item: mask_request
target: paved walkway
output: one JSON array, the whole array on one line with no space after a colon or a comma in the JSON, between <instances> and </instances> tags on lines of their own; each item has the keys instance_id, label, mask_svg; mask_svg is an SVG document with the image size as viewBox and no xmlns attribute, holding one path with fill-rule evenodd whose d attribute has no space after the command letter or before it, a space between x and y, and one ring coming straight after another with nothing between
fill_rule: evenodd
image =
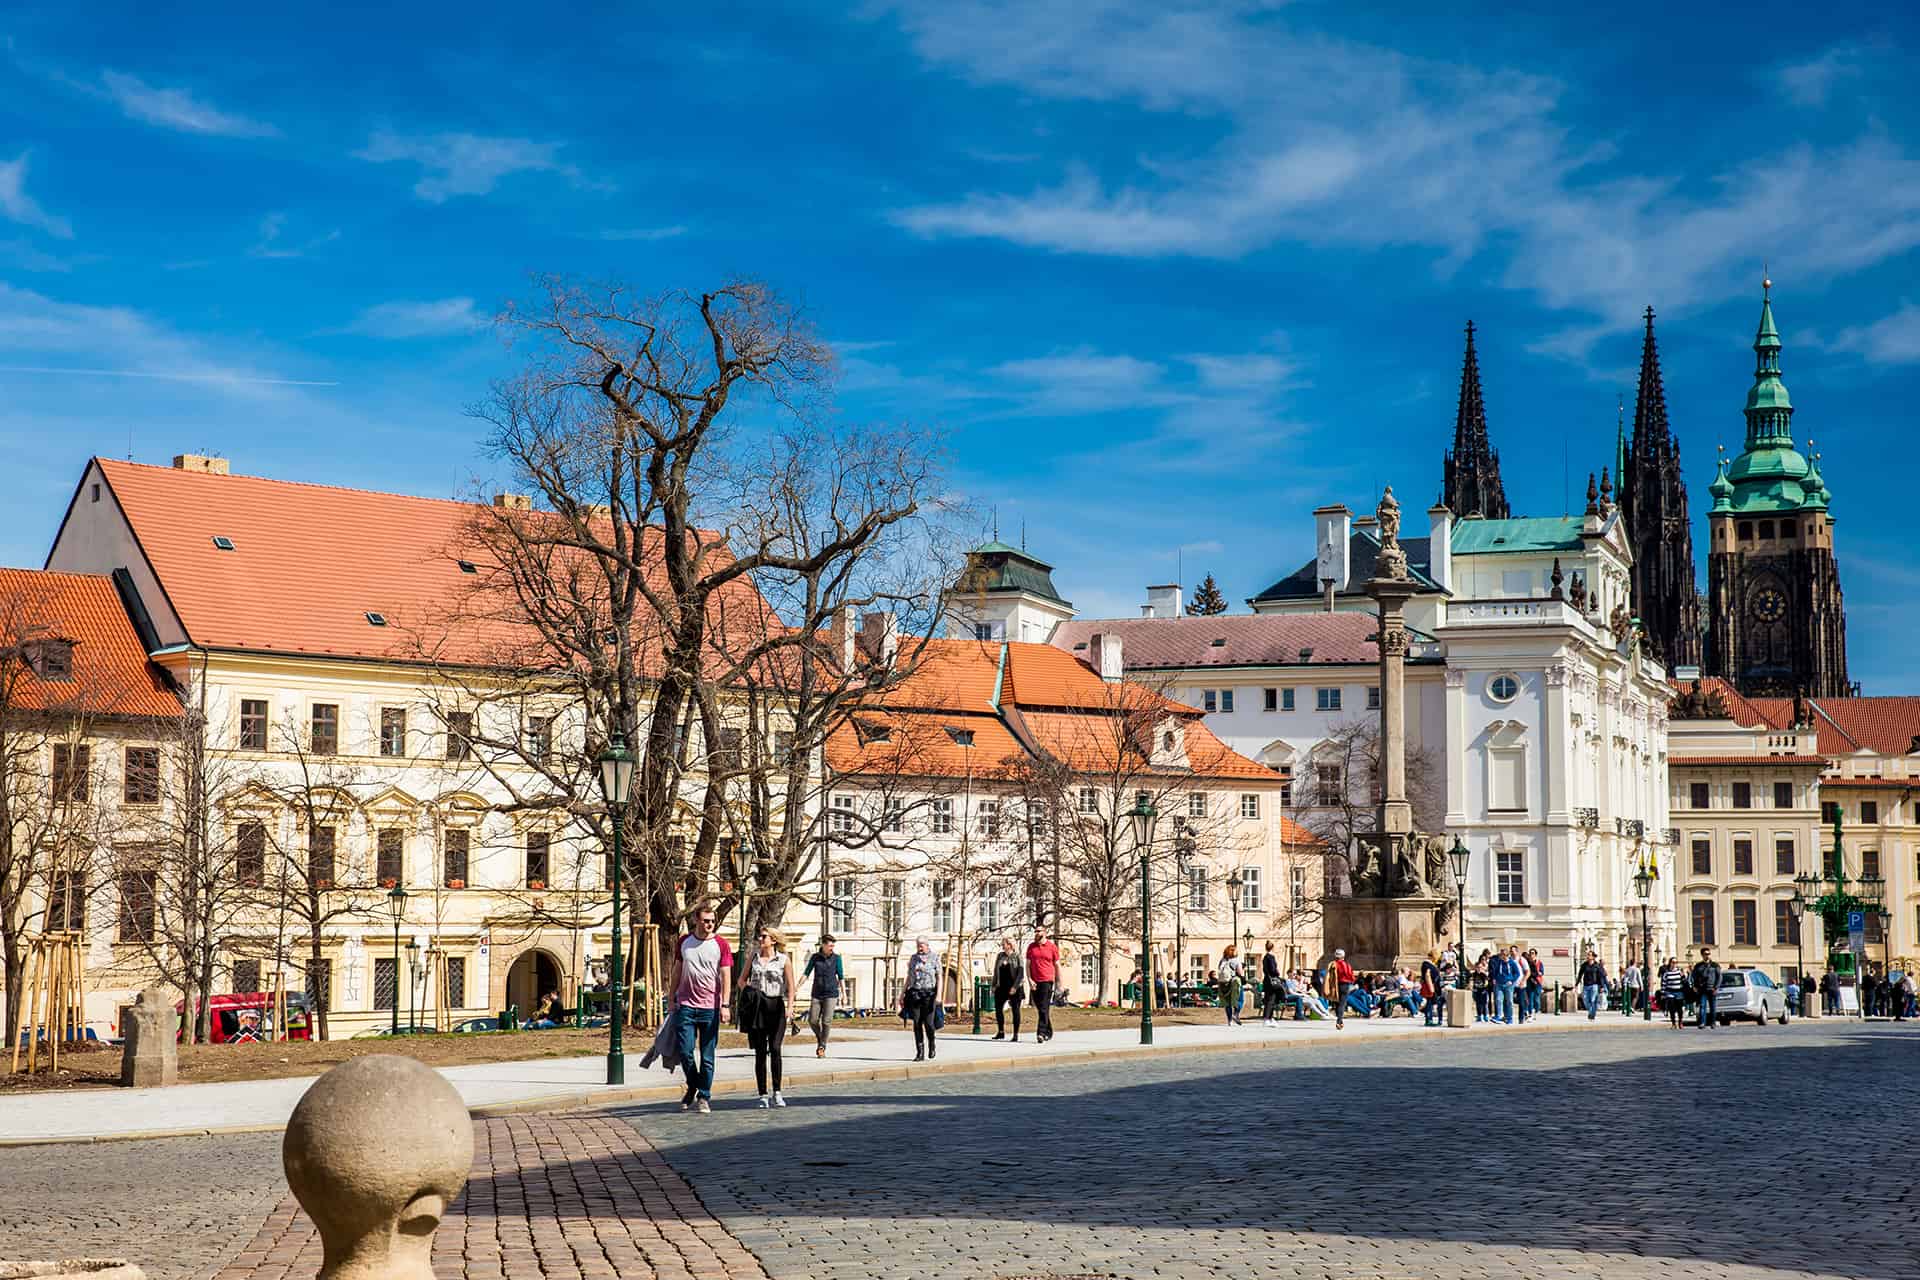
<instances>
[{"instance_id":1,"label":"paved walkway","mask_svg":"<svg viewBox=\"0 0 1920 1280\"><path fill-rule=\"evenodd\" d=\"M1322 1022L1227 1027L1221 1024L1157 1027L1153 1049L1141 1048L1136 1027L1063 1033L1049 1044L994 1042L990 1036L943 1034L935 1063L912 1064L912 1037L899 1031L864 1028L850 1033L836 1030L829 1058L816 1059L807 1033L787 1041L786 1074L794 1082L832 1083L899 1075L933 1075L1010 1066L1085 1062L1089 1056L1188 1050L1285 1048L1397 1038L1445 1039L1555 1031L1632 1030L1642 1023L1610 1014L1589 1025L1580 1015L1561 1015L1514 1028L1425 1029L1414 1019L1350 1020L1344 1032ZM256 1081L182 1085L164 1089L99 1089L0 1097L0 1146L281 1129L314 1077ZM594 1056L474 1065L442 1069L469 1106L481 1114L516 1109L557 1109L652 1100L677 1094L679 1076L639 1066L639 1054L629 1054L626 1089L612 1090L604 1084L604 1058ZM753 1090L752 1051L743 1047L720 1053L716 1094Z\"/></svg>"},{"instance_id":2,"label":"paved walkway","mask_svg":"<svg viewBox=\"0 0 1920 1280\"><path fill-rule=\"evenodd\" d=\"M765 1280L759 1261L713 1218L687 1183L628 1124L602 1113L573 1114L484 1119L475 1124L475 1158L470 1180L433 1239L432 1264L438 1280ZM312 1223L288 1194L250 1241L213 1276L213 1280L284 1280L315 1275L321 1263L321 1244Z\"/></svg>"}]
</instances>

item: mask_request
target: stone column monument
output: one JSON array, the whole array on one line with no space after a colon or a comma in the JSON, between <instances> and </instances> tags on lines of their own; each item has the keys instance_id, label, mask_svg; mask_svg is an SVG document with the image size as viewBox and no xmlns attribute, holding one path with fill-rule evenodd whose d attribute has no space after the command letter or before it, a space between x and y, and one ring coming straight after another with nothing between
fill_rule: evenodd
<instances>
[{"instance_id":1,"label":"stone column monument","mask_svg":"<svg viewBox=\"0 0 1920 1280\"><path fill-rule=\"evenodd\" d=\"M1366 971L1415 966L1438 944L1437 914L1450 900L1444 888L1444 842L1414 831L1412 807L1407 795L1404 665L1409 646L1403 608L1418 588L1409 574L1405 551L1399 544L1400 508L1388 486L1376 511L1381 544L1374 575L1364 587L1377 606L1380 674L1379 740L1380 792L1373 831L1359 834L1350 896L1328 898L1325 915L1327 947L1343 946L1355 967Z\"/></svg>"}]
</instances>

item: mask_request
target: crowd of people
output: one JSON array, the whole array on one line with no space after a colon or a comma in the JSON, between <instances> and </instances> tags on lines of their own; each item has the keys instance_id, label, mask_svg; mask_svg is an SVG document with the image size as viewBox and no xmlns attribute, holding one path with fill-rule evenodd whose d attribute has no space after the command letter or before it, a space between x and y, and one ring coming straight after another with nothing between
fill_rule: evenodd
<instances>
[{"instance_id":1,"label":"crowd of people","mask_svg":"<svg viewBox=\"0 0 1920 1280\"><path fill-rule=\"evenodd\" d=\"M657 1061L685 1072L682 1111L709 1113L718 1035L732 994L734 1018L754 1051L758 1106L784 1108L782 1057L786 1036L798 1030L800 985L808 983L807 1023L814 1035L816 1056L825 1058L846 976L832 936L824 937L797 974L784 937L774 929L761 930L754 953L737 966L712 908L701 908L676 950L668 984L674 1006L641 1065ZM1288 1012L1295 1020L1330 1019L1342 1029L1348 1017L1424 1017L1426 1026L1444 1025L1446 992L1460 984L1460 961L1454 948L1432 950L1419 966L1362 975L1339 948L1313 969L1283 967L1269 942L1257 963L1230 945L1204 984L1231 1026L1240 1026L1251 1009L1270 1027ZM1577 967L1579 999L1590 1021L1611 1008L1629 1016L1656 1009L1674 1026L1716 1027L1723 970L1707 946L1690 967L1669 956L1651 976L1631 961L1616 978L1590 948ZM1053 1039L1052 1013L1058 999L1060 952L1043 928L1024 949L1004 938L992 964L990 983L998 1040L1020 1040L1026 1007L1034 1013L1034 1041ZM1522 1024L1546 1011L1547 970L1536 949L1510 945L1483 949L1464 974L1477 1023ZM942 961L926 938L918 938L908 959L897 1013L912 1027L916 1062L935 1058L948 994ZM1915 988L1911 973L1868 973L1857 988L1867 1016L1916 1017ZM1789 979L1784 989L1790 1013L1818 996L1829 1013L1840 1011L1842 982L1831 970L1814 986ZM1156 1004L1166 1003L1166 987L1156 982Z\"/></svg>"}]
</instances>

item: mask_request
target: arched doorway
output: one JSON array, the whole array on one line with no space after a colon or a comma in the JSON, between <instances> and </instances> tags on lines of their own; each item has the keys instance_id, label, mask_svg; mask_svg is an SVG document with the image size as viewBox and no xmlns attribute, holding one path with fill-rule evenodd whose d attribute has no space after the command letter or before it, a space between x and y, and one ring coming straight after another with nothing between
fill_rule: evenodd
<instances>
[{"instance_id":1,"label":"arched doorway","mask_svg":"<svg viewBox=\"0 0 1920 1280\"><path fill-rule=\"evenodd\" d=\"M530 1018L541 997L550 992L559 993L564 1003L567 993L562 990L562 971L558 960L546 950L534 948L524 952L514 960L509 969L506 982L506 1002L518 1007L520 1018Z\"/></svg>"}]
</instances>

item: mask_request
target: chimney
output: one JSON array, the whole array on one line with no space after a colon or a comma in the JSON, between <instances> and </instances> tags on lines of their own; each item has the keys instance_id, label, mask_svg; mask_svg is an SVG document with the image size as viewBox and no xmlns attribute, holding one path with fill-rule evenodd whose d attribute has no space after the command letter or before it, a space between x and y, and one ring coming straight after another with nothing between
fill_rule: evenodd
<instances>
[{"instance_id":1,"label":"chimney","mask_svg":"<svg viewBox=\"0 0 1920 1280\"><path fill-rule=\"evenodd\" d=\"M1177 583L1147 586L1147 602L1142 608L1142 616L1152 618L1179 618L1184 616L1182 589Z\"/></svg>"},{"instance_id":2,"label":"chimney","mask_svg":"<svg viewBox=\"0 0 1920 1280\"><path fill-rule=\"evenodd\" d=\"M1350 544L1352 528L1352 512L1343 504L1334 504L1315 509L1316 577L1327 597L1329 611L1334 596L1348 587L1350 574Z\"/></svg>"},{"instance_id":3,"label":"chimney","mask_svg":"<svg viewBox=\"0 0 1920 1280\"><path fill-rule=\"evenodd\" d=\"M532 511L531 495L515 493L496 493L493 497L493 506L498 509L514 511Z\"/></svg>"},{"instance_id":4,"label":"chimney","mask_svg":"<svg viewBox=\"0 0 1920 1280\"><path fill-rule=\"evenodd\" d=\"M1124 669L1121 636L1109 633L1095 633L1089 639L1089 655L1092 666L1102 679L1115 684L1124 678Z\"/></svg>"},{"instance_id":5,"label":"chimney","mask_svg":"<svg viewBox=\"0 0 1920 1280\"><path fill-rule=\"evenodd\" d=\"M897 655L898 641L898 620L891 612L872 612L862 616L860 634L860 647L867 659L885 668L891 669Z\"/></svg>"},{"instance_id":6,"label":"chimney","mask_svg":"<svg viewBox=\"0 0 1920 1280\"><path fill-rule=\"evenodd\" d=\"M221 457L193 454L175 455L172 461L173 469L213 475L228 475L230 466L229 460Z\"/></svg>"},{"instance_id":7,"label":"chimney","mask_svg":"<svg viewBox=\"0 0 1920 1280\"><path fill-rule=\"evenodd\" d=\"M833 611L830 632L834 652L843 672L851 672L856 664L855 635L852 624L852 606L843 605Z\"/></svg>"},{"instance_id":8,"label":"chimney","mask_svg":"<svg viewBox=\"0 0 1920 1280\"><path fill-rule=\"evenodd\" d=\"M1437 504L1429 509L1430 526L1428 575L1443 589L1452 590L1450 541L1453 517L1450 509L1444 504Z\"/></svg>"}]
</instances>

